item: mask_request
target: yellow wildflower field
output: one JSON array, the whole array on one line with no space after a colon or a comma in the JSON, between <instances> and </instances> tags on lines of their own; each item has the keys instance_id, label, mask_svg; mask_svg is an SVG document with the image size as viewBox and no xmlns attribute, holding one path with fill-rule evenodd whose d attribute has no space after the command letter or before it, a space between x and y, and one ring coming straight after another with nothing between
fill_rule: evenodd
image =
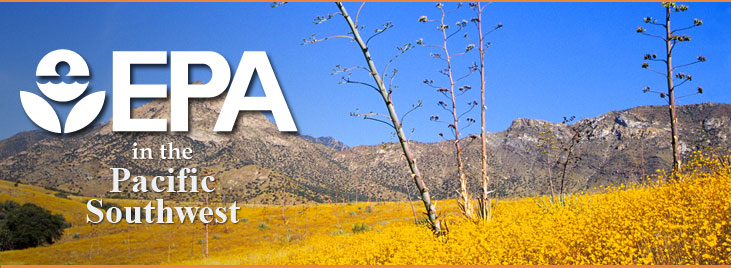
<instances>
[{"instance_id":1,"label":"yellow wildflower field","mask_svg":"<svg viewBox=\"0 0 731 268\"><path fill-rule=\"evenodd\" d=\"M236 224L210 225L208 256L204 257L205 245L201 224L142 225L106 224L91 226L84 223L86 211L83 203L84 197L58 198L52 192L41 188L23 185L15 187L10 182L0 182L0 199L35 203L62 214L73 223L62 239L53 245L23 250L0 252L0 263L5 264L266 264L728 264L731 251L731 158L697 153L676 179L660 173L641 185L625 185L601 188L589 193L579 193L562 198L561 202L550 202L550 196L498 201L492 221L473 223L457 217L455 200L438 201L438 207L449 224L449 234L435 238L425 226L415 224L409 202L318 204L302 206L250 206L243 208L241 214L247 221ZM112 200L117 203L142 202L131 200Z\"/></svg>"}]
</instances>

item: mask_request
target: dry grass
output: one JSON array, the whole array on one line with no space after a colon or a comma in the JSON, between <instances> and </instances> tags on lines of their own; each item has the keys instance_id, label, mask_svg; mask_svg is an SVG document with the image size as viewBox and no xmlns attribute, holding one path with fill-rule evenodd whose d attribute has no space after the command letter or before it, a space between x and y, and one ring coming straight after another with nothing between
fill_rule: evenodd
<instances>
[{"instance_id":1,"label":"dry grass","mask_svg":"<svg viewBox=\"0 0 731 268\"><path fill-rule=\"evenodd\" d=\"M84 202L86 197L69 196L71 200L54 196L56 192L37 187L22 184L16 187L9 181L0 181L0 201L11 200L21 203L31 202L63 215L73 226L65 231L63 238L53 245L21 250L0 252L0 263L5 264L153 264L186 262L207 263L202 253L204 245L203 224L143 224L131 225L127 223L91 225L85 223L87 211ZM269 251L291 245L316 236L340 233L347 235L352 232L353 225L361 223L377 228L386 221L390 223L402 221L413 222L413 217L408 203L369 203L362 202L343 204L316 204L285 207L284 214L281 206L244 205L238 213L241 223L211 224L209 236L209 253L211 257L243 253L253 259L264 250ZM138 206L148 201L104 199L105 202L113 202L121 205L134 204Z\"/></svg>"}]
</instances>

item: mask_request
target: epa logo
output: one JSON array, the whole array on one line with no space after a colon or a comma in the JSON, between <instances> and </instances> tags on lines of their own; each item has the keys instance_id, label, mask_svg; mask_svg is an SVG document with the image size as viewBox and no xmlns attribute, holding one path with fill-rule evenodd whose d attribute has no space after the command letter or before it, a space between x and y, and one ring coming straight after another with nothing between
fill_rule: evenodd
<instances>
[{"instance_id":1,"label":"epa logo","mask_svg":"<svg viewBox=\"0 0 731 268\"><path fill-rule=\"evenodd\" d=\"M270 111L280 132L296 132L297 128L266 52L262 51L244 51L236 71L233 75L228 61L220 54L210 51L171 51L168 64L168 51L113 51L113 63L112 90L113 132L188 132L189 100L211 98L221 95L228 89L213 130L217 132L231 132L241 111ZM23 108L31 120L40 127L53 133L72 133L89 125L101 112L105 99L105 91L96 92L83 97L74 105L67 118L63 131L58 116L48 101L38 95L20 90L20 97ZM89 77L89 67L80 55L70 50L60 49L49 53L42 58L37 67L36 77L60 77L55 69L59 62L65 62L70 66L69 77ZM88 83L37 83L38 87L45 97L56 102L68 102L79 98L87 89ZM169 99L170 106L170 121L163 118L131 118L131 99L150 99ZM131 80L131 69L133 65L167 65L170 69L170 91L166 84L133 84ZM206 65L211 71L211 79L205 84L189 84L190 65ZM255 75L259 78L265 96L247 96L247 91Z\"/></svg>"},{"instance_id":2,"label":"epa logo","mask_svg":"<svg viewBox=\"0 0 731 268\"><path fill-rule=\"evenodd\" d=\"M74 106L69 113L62 132L60 120L53 107L41 97L33 93L25 91L20 91L20 98L22 106L29 118L38 126L48 131L56 133L71 133L79 130L90 124L100 113L105 101L105 92L101 91L90 94L80 99ZM89 77L89 69L87 63L80 55L73 51L64 49L59 49L46 54L37 65L36 76L41 77L60 77L56 70L57 64L64 62L69 65L70 70L67 76L72 77ZM43 83L35 82L45 97L56 102L68 102L77 99L86 91L88 84L75 82L69 84L62 81L56 84L49 82Z\"/></svg>"}]
</instances>

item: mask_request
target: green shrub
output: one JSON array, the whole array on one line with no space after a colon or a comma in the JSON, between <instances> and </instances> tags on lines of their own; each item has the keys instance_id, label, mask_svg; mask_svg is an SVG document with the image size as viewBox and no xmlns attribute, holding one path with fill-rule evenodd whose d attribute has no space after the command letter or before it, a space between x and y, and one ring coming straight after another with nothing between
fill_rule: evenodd
<instances>
[{"instance_id":1,"label":"green shrub","mask_svg":"<svg viewBox=\"0 0 731 268\"><path fill-rule=\"evenodd\" d=\"M4 250L23 249L38 246L44 244L52 244L58 239L62 237L64 229L70 227L63 216L59 214L52 214L50 211L31 203L26 203L21 206L17 203L12 201L7 201L0 204L0 250Z\"/></svg>"},{"instance_id":2,"label":"green shrub","mask_svg":"<svg viewBox=\"0 0 731 268\"><path fill-rule=\"evenodd\" d=\"M355 223L357 224L353 224L352 231L354 233L362 232L371 230L372 229L371 226L370 226L365 223Z\"/></svg>"},{"instance_id":3,"label":"green shrub","mask_svg":"<svg viewBox=\"0 0 731 268\"><path fill-rule=\"evenodd\" d=\"M268 224L264 222L260 222L258 225L258 228L262 230L264 230L269 229L269 228Z\"/></svg>"},{"instance_id":4,"label":"green shrub","mask_svg":"<svg viewBox=\"0 0 731 268\"><path fill-rule=\"evenodd\" d=\"M107 198L112 199L128 199L130 198L126 195L120 194L118 193L114 193L116 194L109 194L105 197Z\"/></svg>"},{"instance_id":5,"label":"green shrub","mask_svg":"<svg viewBox=\"0 0 731 268\"><path fill-rule=\"evenodd\" d=\"M334 236L343 235L345 233L343 229L338 229L337 231L331 232L331 235Z\"/></svg>"},{"instance_id":6,"label":"green shrub","mask_svg":"<svg viewBox=\"0 0 731 268\"><path fill-rule=\"evenodd\" d=\"M121 206L115 203L111 202L103 202L102 205L101 209L105 210L105 211L113 207L116 207L121 209Z\"/></svg>"},{"instance_id":7,"label":"green shrub","mask_svg":"<svg viewBox=\"0 0 731 268\"><path fill-rule=\"evenodd\" d=\"M67 199L70 199L67 194L68 193L61 192L57 192L53 195L56 197Z\"/></svg>"},{"instance_id":8,"label":"green shrub","mask_svg":"<svg viewBox=\"0 0 731 268\"><path fill-rule=\"evenodd\" d=\"M100 208L106 211L107 210L113 207L116 207L121 209L122 207L121 205L111 202L102 201L102 205ZM81 200L81 203L87 204L89 201L89 199L85 199L87 200ZM96 206L94 207L98 206L98 202L94 201L96 202L92 202L92 205ZM153 218L156 214L157 213L153 213Z\"/></svg>"}]
</instances>

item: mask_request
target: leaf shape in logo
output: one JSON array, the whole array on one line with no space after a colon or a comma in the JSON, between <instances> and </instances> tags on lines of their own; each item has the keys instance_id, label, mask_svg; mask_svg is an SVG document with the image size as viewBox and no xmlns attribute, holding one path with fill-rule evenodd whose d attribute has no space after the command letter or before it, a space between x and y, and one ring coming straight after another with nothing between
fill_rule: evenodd
<instances>
[{"instance_id":1,"label":"leaf shape in logo","mask_svg":"<svg viewBox=\"0 0 731 268\"><path fill-rule=\"evenodd\" d=\"M93 93L81 99L71 110L66 121L64 133L69 133L77 131L89 125L99 114L103 106L105 98L105 91L98 91L100 92Z\"/></svg>"},{"instance_id":2,"label":"leaf shape in logo","mask_svg":"<svg viewBox=\"0 0 731 268\"><path fill-rule=\"evenodd\" d=\"M61 124L55 111L50 104L36 94L24 91L20 91L20 97L22 106L28 116L35 124L44 129L56 133L61 133Z\"/></svg>"}]
</instances>

